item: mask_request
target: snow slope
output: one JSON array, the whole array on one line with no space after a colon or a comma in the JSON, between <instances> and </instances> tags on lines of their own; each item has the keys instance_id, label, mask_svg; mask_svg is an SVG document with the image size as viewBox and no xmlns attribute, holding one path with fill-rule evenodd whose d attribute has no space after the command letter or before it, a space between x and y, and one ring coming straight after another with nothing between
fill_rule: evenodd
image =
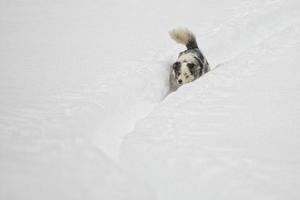
<instances>
[{"instance_id":1,"label":"snow slope","mask_svg":"<svg viewBox=\"0 0 300 200\"><path fill-rule=\"evenodd\" d=\"M35 139L21 138L14 137L14 142L9 142L1 137L1 166L0 199L57 199L61 200L68 199L124 199L128 200L137 199L154 199L154 193L147 184L140 180L132 174L127 173L110 160L102 152L79 141L57 141L48 139L43 141Z\"/></svg>"},{"instance_id":2,"label":"snow slope","mask_svg":"<svg viewBox=\"0 0 300 200\"><path fill-rule=\"evenodd\" d=\"M0 199L165 199L250 199L299 199L299 175L298 125L299 111L299 57L299 3L295 0L229 0L225 1L209 0L183 2L163 1L114 0L90 1L43 1L30 0L24 1L0 1ZM167 96L169 67L183 47L176 44L168 37L167 31L177 25L187 26L197 34L199 44L212 66L218 67L204 77Z\"/></svg>"},{"instance_id":3,"label":"snow slope","mask_svg":"<svg viewBox=\"0 0 300 200\"><path fill-rule=\"evenodd\" d=\"M266 41L252 48L233 59L221 65L201 79L183 87L177 92L171 95L146 118L137 124L135 131L127 135L122 145L120 158L124 167L135 172L156 187L160 199L249 199L299 199L300 176L299 123L300 112L299 69L300 60L297 56L299 50L300 22L277 33Z\"/></svg>"}]
</instances>

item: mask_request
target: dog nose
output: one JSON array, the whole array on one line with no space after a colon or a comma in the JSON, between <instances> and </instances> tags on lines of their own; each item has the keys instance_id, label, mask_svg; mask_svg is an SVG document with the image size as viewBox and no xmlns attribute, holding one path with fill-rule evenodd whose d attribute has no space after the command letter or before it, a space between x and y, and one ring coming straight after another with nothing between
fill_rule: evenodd
<instances>
[{"instance_id":1,"label":"dog nose","mask_svg":"<svg viewBox=\"0 0 300 200\"><path fill-rule=\"evenodd\" d=\"M177 83L182 84L182 80L181 79L177 81L179 82Z\"/></svg>"}]
</instances>

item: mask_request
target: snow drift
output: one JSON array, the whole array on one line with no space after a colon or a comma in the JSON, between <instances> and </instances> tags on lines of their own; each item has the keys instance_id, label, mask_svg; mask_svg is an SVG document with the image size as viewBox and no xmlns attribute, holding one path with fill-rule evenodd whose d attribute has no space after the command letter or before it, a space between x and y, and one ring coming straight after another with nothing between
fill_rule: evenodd
<instances>
[{"instance_id":1,"label":"snow drift","mask_svg":"<svg viewBox=\"0 0 300 200\"><path fill-rule=\"evenodd\" d=\"M160 199L166 200L193 199L299 199L299 172L299 123L300 109L299 78L293 74L299 74L300 59L296 58L296 53L300 43L294 43L299 37L300 24L294 24L266 41L222 65L197 81L183 87L177 92L171 95L146 118L137 124L135 131L128 135L123 142L120 159L123 166L149 182L155 187Z\"/></svg>"},{"instance_id":2,"label":"snow drift","mask_svg":"<svg viewBox=\"0 0 300 200\"><path fill-rule=\"evenodd\" d=\"M299 136L299 57L299 3L295 0L229 0L223 2L212 0L182 2L164 1L138 1L134 0L118 1L58 1L40 2L30 0L25 2L17 1L1 1L0 6L0 92L0 199L7 199L154 199L299 199ZM178 25L190 28L196 35L199 46L206 56L211 66L216 68L202 78L167 96L169 67L183 47L170 39L167 32Z\"/></svg>"}]
</instances>

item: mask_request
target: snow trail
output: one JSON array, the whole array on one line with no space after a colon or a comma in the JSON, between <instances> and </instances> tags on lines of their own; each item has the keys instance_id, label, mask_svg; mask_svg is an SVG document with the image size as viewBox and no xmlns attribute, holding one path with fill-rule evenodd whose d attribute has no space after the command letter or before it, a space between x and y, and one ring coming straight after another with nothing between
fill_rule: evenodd
<instances>
[{"instance_id":1,"label":"snow trail","mask_svg":"<svg viewBox=\"0 0 300 200\"><path fill-rule=\"evenodd\" d=\"M275 34L272 38L252 48L198 80L172 94L145 119L137 125L135 131L128 135L122 144L120 162L125 169L130 170L154 185L160 199L220 199L282 199L287 197L291 199L299 199L299 175L299 138L298 134L300 110L299 105L299 79L292 74L299 73L298 66L300 62L296 55L299 48L299 22Z\"/></svg>"},{"instance_id":2,"label":"snow trail","mask_svg":"<svg viewBox=\"0 0 300 200\"><path fill-rule=\"evenodd\" d=\"M51 1L40 3L35 0L24 1L0 1L0 98L0 199L40 199L45 196L50 199L173 199L211 199L238 198L245 195L249 198L276 199L287 196L291 199L297 199L299 159L298 145L299 91L298 72L299 32L299 2L295 0L232 0L222 2L215 0L180 2L154 0L150 1L127 0L123 1ZM168 88L169 67L184 47L174 43L167 34L168 30L178 26L185 26L195 32L200 47L212 66L219 66L200 79L167 96ZM262 118L262 112L270 121Z\"/></svg>"}]
</instances>

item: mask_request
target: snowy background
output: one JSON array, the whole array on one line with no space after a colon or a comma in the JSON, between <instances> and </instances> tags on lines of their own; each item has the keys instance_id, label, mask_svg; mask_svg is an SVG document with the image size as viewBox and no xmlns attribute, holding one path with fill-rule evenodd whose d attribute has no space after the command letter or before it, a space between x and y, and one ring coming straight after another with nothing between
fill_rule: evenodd
<instances>
[{"instance_id":1,"label":"snowy background","mask_svg":"<svg viewBox=\"0 0 300 200\"><path fill-rule=\"evenodd\" d=\"M296 0L205 0L179 1L101 0L74 1L0 0L0 200L72 199L123 200L249 200L300 200L300 31L300 2ZM195 33L200 47L206 56L213 70L196 81L183 86L176 92L168 94L169 67L183 48L168 37L168 30L178 26L188 27Z\"/></svg>"}]
</instances>

